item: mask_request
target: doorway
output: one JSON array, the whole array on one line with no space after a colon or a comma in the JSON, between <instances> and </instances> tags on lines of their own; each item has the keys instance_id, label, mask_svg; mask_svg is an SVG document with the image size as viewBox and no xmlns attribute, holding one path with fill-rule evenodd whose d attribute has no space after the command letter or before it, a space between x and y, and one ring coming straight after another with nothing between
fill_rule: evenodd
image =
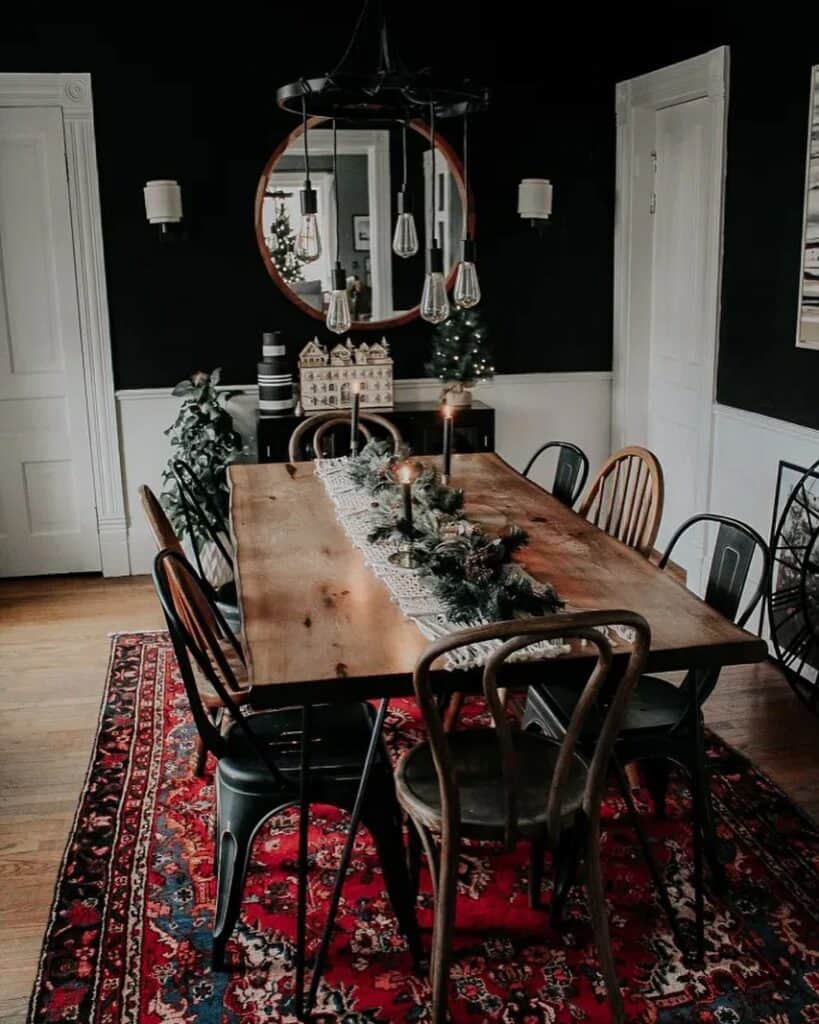
<instances>
[{"instance_id":1,"label":"doorway","mask_svg":"<svg viewBox=\"0 0 819 1024\"><path fill-rule=\"evenodd\" d=\"M665 508L657 544L661 550L678 525L693 514L708 510L718 337L725 160L725 115L729 53L725 47L617 85L617 203L615 223L615 289L613 445L643 444L657 454L665 473ZM678 549L680 563L687 569L692 587L702 583L704 538L698 535Z\"/></svg>"},{"instance_id":2,"label":"doorway","mask_svg":"<svg viewBox=\"0 0 819 1024\"><path fill-rule=\"evenodd\" d=\"M0 75L0 576L99 571L115 576L129 572L127 542L114 398L89 75L5 75Z\"/></svg>"}]
</instances>

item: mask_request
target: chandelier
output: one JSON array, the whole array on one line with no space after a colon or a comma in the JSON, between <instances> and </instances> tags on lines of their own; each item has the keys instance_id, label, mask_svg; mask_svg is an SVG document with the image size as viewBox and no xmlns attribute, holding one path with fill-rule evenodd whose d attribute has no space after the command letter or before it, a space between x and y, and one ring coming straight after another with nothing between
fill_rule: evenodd
<instances>
[{"instance_id":1,"label":"chandelier","mask_svg":"<svg viewBox=\"0 0 819 1024\"><path fill-rule=\"evenodd\" d=\"M466 203L462 257L458 265L453 295L456 304L466 309L477 304L480 296L475 260L475 243L470 232L468 173L468 125L470 115L487 109L489 96L488 89L467 79L451 81L436 78L429 68L410 70L392 50L382 2L365 0L343 55L333 70L319 77L304 77L278 88L276 96L280 108L301 117L304 140L305 180L300 196L302 218L295 249L305 262L318 259L321 253L316 216L318 199L310 181L308 126L309 118L330 119L335 137L336 122L397 122L403 129L404 177L397 204L398 215L394 233L393 252L405 259L418 252L417 234L406 179L406 125L416 117L430 121L431 186L429 190L430 236L427 241L426 270L420 307L421 318L435 324L446 320L450 312L443 271L443 253L435 234L435 195L436 121L459 117L463 120L463 154ZM327 327L339 334L349 329L351 320L345 287L346 275L339 258L338 243L339 202L335 204L336 257ZM360 56L366 48L375 49L373 64L362 68ZM337 181L334 145L333 175Z\"/></svg>"}]
</instances>

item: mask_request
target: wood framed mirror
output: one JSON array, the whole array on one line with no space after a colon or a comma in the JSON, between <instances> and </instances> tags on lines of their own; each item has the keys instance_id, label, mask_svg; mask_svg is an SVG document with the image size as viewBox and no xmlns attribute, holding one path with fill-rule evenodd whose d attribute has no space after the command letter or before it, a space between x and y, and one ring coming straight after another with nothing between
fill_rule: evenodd
<instances>
[{"instance_id":1,"label":"wood framed mirror","mask_svg":"<svg viewBox=\"0 0 819 1024\"><path fill-rule=\"evenodd\" d=\"M391 248L396 216L396 197L404 176L401 125L340 126L337 131L340 218L338 248L347 277L354 331L387 329L405 324L417 318L425 270L425 253L429 232L432 168L429 127L422 119L407 124L407 178L419 240L418 254L406 259L396 256ZM265 165L257 188L254 216L257 245L268 273L280 291L306 314L318 320L325 319L336 249L331 121L314 117L308 122L311 182L317 194L322 254L312 263L302 263L292 250L301 215L299 194L304 182L303 130L300 123L278 146ZM443 249L448 289L452 286L461 249L467 205L461 162L449 144L436 133L435 187L436 191L436 235ZM474 232L474 204L469 200L470 229Z\"/></svg>"}]
</instances>

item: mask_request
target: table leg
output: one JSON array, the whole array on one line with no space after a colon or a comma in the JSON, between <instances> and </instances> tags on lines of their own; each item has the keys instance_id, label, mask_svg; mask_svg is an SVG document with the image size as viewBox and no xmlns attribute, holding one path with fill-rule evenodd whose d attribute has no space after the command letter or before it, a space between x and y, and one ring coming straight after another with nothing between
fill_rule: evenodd
<instances>
[{"instance_id":1,"label":"table leg","mask_svg":"<svg viewBox=\"0 0 819 1024\"><path fill-rule=\"evenodd\" d=\"M300 760L299 828L298 832L299 838L297 877L297 931L295 1001L296 1016L300 1020L304 1020L304 981L306 954L306 906L308 863L308 835L310 800L309 784L312 707L307 704L303 706Z\"/></svg>"},{"instance_id":2,"label":"table leg","mask_svg":"<svg viewBox=\"0 0 819 1024\"><path fill-rule=\"evenodd\" d=\"M314 962L312 976L304 1013L309 1014L315 1000L332 934L343 885L349 865L360 820L368 783L377 752L389 703L389 699L383 699L379 704L368 747L345 841L328 908L326 921L318 951Z\"/></svg>"}]
</instances>

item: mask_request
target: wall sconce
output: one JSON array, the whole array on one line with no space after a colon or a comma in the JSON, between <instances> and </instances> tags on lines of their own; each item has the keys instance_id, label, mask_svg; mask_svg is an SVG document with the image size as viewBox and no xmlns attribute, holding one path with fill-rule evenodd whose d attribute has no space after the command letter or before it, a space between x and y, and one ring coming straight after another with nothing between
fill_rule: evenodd
<instances>
[{"instance_id":1,"label":"wall sconce","mask_svg":"<svg viewBox=\"0 0 819 1024\"><path fill-rule=\"evenodd\" d=\"M153 180L146 182L144 189L144 195L146 216L150 224L158 224L163 235L167 233L169 224L178 224L182 219L182 209L181 190L179 184L172 180Z\"/></svg>"},{"instance_id":2,"label":"wall sconce","mask_svg":"<svg viewBox=\"0 0 819 1024\"><path fill-rule=\"evenodd\" d=\"M543 233L545 222L551 217L553 190L551 182L545 179L530 178L520 181L518 195L518 213L523 218L529 219L532 226L537 228L539 235Z\"/></svg>"}]
</instances>

